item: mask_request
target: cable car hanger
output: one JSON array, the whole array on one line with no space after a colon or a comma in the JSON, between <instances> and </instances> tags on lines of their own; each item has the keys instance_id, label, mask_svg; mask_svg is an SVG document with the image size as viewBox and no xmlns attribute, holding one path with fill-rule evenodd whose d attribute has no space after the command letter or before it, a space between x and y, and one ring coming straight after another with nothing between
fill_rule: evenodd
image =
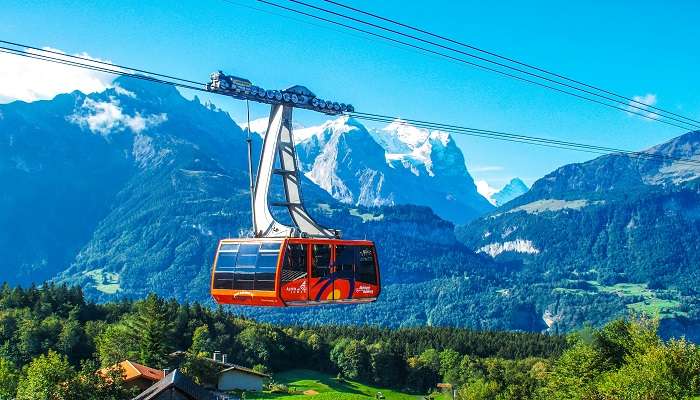
<instances>
[{"instance_id":1,"label":"cable car hanger","mask_svg":"<svg viewBox=\"0 0 700 400\"><path fill-rule=\"evenodd\" d=\"M304 306L324 304L356 304L376 301L381 291L378 260L374 243L367 240L341 240L341 231L322 226L311 217L305 208L301 192L301 183L293 137L292 112L294 108L302 108L330 115L339 115L355 111L352 105L320 99L306 87L297 85L285 90L266 90L254 85L247 79L227 75L220 71L211 75L211 80L205 90L239 99L272 105L256 174L253 179L251 129L248 120L248 165L250 184L253 238L230 238L219 241L212 270L211 295L217 303L253 306ZM285 201L269 202L271 181L276 174L282 178ZM287 226L275 219L269 207L285 207L291 218L292 224Z\"/></svg>"},{"instance_id":2,"label":"cable car hanger","mask_svg":"<svg viewBox=\"0 0 700 400\"><path fill-rule=\"evenodd\" d=\"M337 115L354 111L354 106L342 103L327 101L319 98L306 87L297 85L285 90L266 90L253 84L247 79L226 75L219 71L211 75L211 80L206 86L207 90L239 99L248 100L271 105L268 127L266 131L255 184L251 185L253 230L255 237L303 237L340 238L340 231L323 227L308 214L303 203L292 128L292 108L302 108L330 115ZM281 175L283 182L285 202L269 202L268 196L273 175ZM285 225L274 219L269 206L287 208L294 226ZM249 175L252 183L252 143L248 140ZM277 156L280 168L274 168Z\"/></svg>"}]
</instances>

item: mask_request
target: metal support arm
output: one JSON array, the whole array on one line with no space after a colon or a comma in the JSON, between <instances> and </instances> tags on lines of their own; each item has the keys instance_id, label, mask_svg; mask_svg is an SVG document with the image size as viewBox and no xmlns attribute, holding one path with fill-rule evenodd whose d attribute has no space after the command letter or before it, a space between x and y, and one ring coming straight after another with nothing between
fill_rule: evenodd
<instances>
[{"instance_id":1,"label":"metal support arm","mask_svg":"<svg viewBox=\"0 0 700 400\"><path fill-rule=\"evenodd\" d=\"M274 104L271 109L268 127L265 136L256 179L253 198L254 227L255 237L288 237L301 236L331 238L339 237L339 231L326 228L317 223L308 213L303 204L301 192L301 184L292 134L292 107L284 104ZM273 174L281 176L284 186L285 201L272 203L268 199ZM270 210L270 206L286 207L290 215L294 226L284 225L275 220ZM279 160L279 168L275 168L275 160Z\"/></svg>"}]
</instances>

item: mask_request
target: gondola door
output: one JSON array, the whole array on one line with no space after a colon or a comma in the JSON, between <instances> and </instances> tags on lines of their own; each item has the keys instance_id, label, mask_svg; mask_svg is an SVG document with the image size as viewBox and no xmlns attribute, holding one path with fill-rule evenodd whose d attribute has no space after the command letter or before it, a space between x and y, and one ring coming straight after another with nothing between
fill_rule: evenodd
<instances>
[{"instance_id":1,"label":"gondola door","mask_svg":"<svg viewBox=\"0 0 700 400\"><path fill-rule=\"evenodd\" d=\"M356 246L336 244L334 248L333 264L334 268L333 274L334 300L343 300L345 301L352 300L355 287L355 262Z\"/></svg>"},{"instance_id":2,"label":"gondola door","mask_svg":"<svg viewBox=\"0 0 700 400\"><path fill-rule=\"evenodd\" d=\"M308 264L310 255L308 244L296 243L287 242L284 250L284 254L282 262L280 278L280 292L282 300L289 305L302 305L307 303L309 299L309 285Z\"/></svg>"},{"instance_id":3,"label":"gondola door","mask_svg":"<svg viewBox=\"0 0 700 400\"><path fill-rule=\"evenodd\" d=\"M310 286L309 299L312 301L331 301L335 299L334 275L332 259L332 246L329 244L316 243L311 245L312 253L310 269L310 278L309 282Z\"/></svg>"}]
</instances>

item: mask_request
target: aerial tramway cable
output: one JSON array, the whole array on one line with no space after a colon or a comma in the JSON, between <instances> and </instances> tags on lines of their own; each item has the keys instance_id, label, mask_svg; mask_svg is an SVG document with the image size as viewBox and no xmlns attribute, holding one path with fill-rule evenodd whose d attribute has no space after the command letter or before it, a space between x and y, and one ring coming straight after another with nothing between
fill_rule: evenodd
<instances>
[{"instance_id":1,"label":"aerial tramway cable","mask_svg":"<svg viewBox=\"0 0 700 400\"><path fill-rule=\"evenodd\" d=\"M255 0L261 3L352 30L405 46L416 50L434 55L456 62L469 65L511 78L543 87L584 100L638 116L643 118L688 130L700 128L700 124L682 120L648 109L646 103L641 103L643 107L618 100L581 88L527 71L465 52L381 26L328 10L296 0L286 0L303 5L388 31L392 33L420 41L446 50L468 55L473 58L525 74L534 78L575 90L622 105L623 107L583 95L525 77L474 62L436 50L347 24L266 0ZM686 120L695 121L686 117L681 117ZM666 119L676 122L671 122Z\"/></svg>"},{"instance_id":2,"label":"aerial tramway cable","mask_svg":"<svg viewBox=\"0 0 700 400\"><path fill-rule=\"evenodd\" d=\"M451 47L429 40L418 37L414 35L408 34L389 28L340 13L298 0L287 0L287 1L347 19L405 37L446 50L452 51L475 59L502 67L518 72L575 90L592 95L649 113L658 117L664 117L677 122L689 124L688 122L651 111L646 106L642 107L633 104L629 104L629 101L622 101L585 89L549 78L545 76L512 66ZM700 125L691 124L693 126L700 127Z\"/></svg>"},{"instance_id":3,"label":"aerial tramway cable","mask_svg":"<svg viewBox=\"0 0 700 400\"><path fill-rule=\"evenodd\" d=\"M639 101L600 87L586 83L546 69L527 63L490 51L432 32L373 13L332 0L322 0L322 1L359 13L405 28L466 48L467 48L528 68L595 90L599 91L642 106L682 118L696 123L700 123L700 121L657 107Z\"/></svg>"},{"instance_id":4,"label":"aerial tramway cable","mask_svg":"<svg viewBox=\"0 0 700 400\"><path fill-rule=\"evenodd\" d=\"M676 157L645 152L639 152L551 139L500 132L410 119L402 119L407 122L422 128L448 131L457 134L473 136L496 140L570 150L599 154L622 155L660 161L677 161L689 165L700 165L700 160L695 160L690 158ZM69 60L48 55L32 53L23 50L0 46L0 52L50 62L107 73L139 79L207 93L213 93L204 88L205 84L164 74L156 73L140 69L100 62L101 66L91 65L97 61L88 58L77 56L71 56ZM399 117L359 112L347 113L353 117L369 121L390 123L403 120ZM12 44L15 46L29 48L41 52L45 50L19 44ZM68 56L64 54L47 50L44 52L62 57ZM131 73L126 71L139 71L153 76ZM182 82L190 82L201 86L195 86ZM1 40L2 43L14 43Z\"/></svg>"}]
</instances>

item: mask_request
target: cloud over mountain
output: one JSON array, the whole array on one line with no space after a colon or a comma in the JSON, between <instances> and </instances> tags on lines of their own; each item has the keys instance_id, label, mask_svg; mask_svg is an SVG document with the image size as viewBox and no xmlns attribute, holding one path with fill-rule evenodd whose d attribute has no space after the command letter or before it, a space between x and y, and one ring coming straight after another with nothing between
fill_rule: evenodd
<instances>
[{"instance_id":1,"label":"cloud over mountain","mask_svg":"<svg viewBox=\"0 0 700 400\"><path fill-rule=\"evenodd\" d=\"M85 98L81 106L76 109L75 113L68 117L68 120L84 128L88 128L91 132L103 135L108 135L114 131L121 131L127 129L134 133L138 133L167 121L167 114L163 113L146 115L136 112L132 116L124 112L121 107L119 102L116 98L112 97L107 101L96 101L90 98ZM117 87L117 93L121 93L131 97L136 97L132 92L124 93L124 89Z\"/></svg>"},{"instance_id":2,"label":"cloud over mountain","mask_svg":"<svg viewBox=\"0 0 700 400\"><path fill-rule=\"evenodd\" d=\"M29 102L51 99L58 94L71 92L77 90L86 93L100 92L112 86L114 75L80 68L2 53L0 53L0 63L3 67L3 72L0 76L0 103L7 103L17 100ZM104 61L90 56L86 53L80 53L75 55L99 61ZM52 57L69 60L69 57L52 54ZM40 54L37 50L27 49L29 53ZM45 47L45 49L66 54L59 50Z\"/></svg>"}]
</instances>

